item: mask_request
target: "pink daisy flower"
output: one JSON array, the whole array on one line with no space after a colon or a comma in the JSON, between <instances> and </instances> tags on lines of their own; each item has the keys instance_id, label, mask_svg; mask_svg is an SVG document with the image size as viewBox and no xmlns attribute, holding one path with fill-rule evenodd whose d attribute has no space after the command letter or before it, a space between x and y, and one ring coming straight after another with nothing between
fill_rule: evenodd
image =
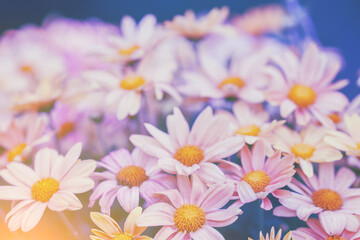
<instances>
[{"instance_id":1,"label":"pink daisy flower","mask_svg":"<svg viewBox=\"0 0 360 240\"><path fill-rule=\"evenodd\" d=\"M167 128L169 133L165 133L150 124L145 124L146 128L152 137L141 135L132 135L129 140L146 153L157 158L159 167L167 173L183 175L187 176L195 174L203 181L208 182L215 182L224 180L225 176L218 166L214 164L222 159L230 156L237 152L243 147L244 143L242 139L237 137L227 137L228 129L227 117L223 116L214 116L211 107L206 107L198 116L193 125L191 131L182 113L178 108L174 108L174 113L166 118Z\"/></svg>"},{"instance_id":2,"label":"pink daisy flower","mask_svg":"<svg viewBox=\"0 0 360 240\"><path fill-rule=\"evenodd\" d=\"M228 203L234 190L234 186L230 183L220 184L216 184L207 189L203 183L194 174L191 184L188 177L184 176L178 176L178 184L179 190L175 189L170 190L160 193L169 199L169 202L157 203L152 205L146 209L136 222L138 226L163 226L156 235L154 239L161 240L182 239L207 240L221 240L225 238L216 230L212 227L222 227L227 226L235 222L242 211L235 208L221 209L224 205Z\"/></svg>"},{"instance_id":3,"label":"pink daisy flower","mask_svg":"<svg viewBox=\"0 0 360 240\"><path fill-rule=\"evenodd\" d=\"M136 225L136 221L142 213L142 207L138 207L133 209L128 216L125 221L124 226L124 230L121 229L114 219L107 215L95 212L91 212L90 216L92 220L101 230L93 229L91 230L94 235L90 235L90 239L95 240L111 240L109 239L118 240L153 240L149 237L144 235L140 236L146 229L146 227L140 227Z\"/></svg>"},{"instance_id":4,"label":"pink daisy flower","mask_svg":"<svg viewBox=\"0 0 360 240\"><path fill-rule=\"evenodd\" d=\"M270 236L267 232L265 238L260 230L259 240L290 240L294 239L292 238L292 234L293 233L289 232L282 238L281 239L282 232L281 228L277 233L275 237L275 230L273 226L271 229ZM252 240L254 239L248 238L248 240Z\"/></svg>"},{"instance_id":5,"label":"pink daisy flower","mask_svg":"<svg viewBox=\"0 0 360 240\"><path fill-rule=\"evenodd\" d=\"M285 118L294 112L296 121L299 125L306 125L312 117L316 119L326 126L333 126L333 123L325 113L338 112L342 111L349 102L345 95L336 91L348 84L348 80L341 80L335 83L331 83L340 69L341 65L339 60L327 53L319 50L318 46L314 43L310 43L305 50L304 55L300 58L289 50L284 52L281 56L274 57L273 60L276 66L268 66L267 71L272 77L274 81L270 89L267 94L267 99L271 104L280 106L280 110L281 116Z\"/></svg>"},{"instance_id":6,"label":"pink daisy flower","mask_svg":"<svg viewBox=\"0 0 360 240\"><path fill-rule=\"evenodd\" d=\"M8 222L8 227L12 232L20 228L24 233L35 227L41 218L46 208L55 211L73 210L78 210L82 208L82 204L75 194L85 192L93 188L94 184L93 180L89 177L96 167L96 162L92 160L87 160L79 161L82 146L79 142L71 148L65 156L59 155L57 151L53 149L46 148L39 150L35 156L34 165L34 169L22 163L14 162L8 164L7 169L1 170L0 174L3 179L12 186L0 186L0 199L7 200L19 201L7 215L5 221Z\"/></svg>"},{"instance_id":7,"label":"pink daisy flower","mask_svg":"<svg viewBox=\"0 0 360 240\"><path fill-rule=\"evenodd\" d=\"M345 229L353 232L358 230L360 223L356 215L360 214L360 192L359 192L349 187L356 181L356 175L350 170L344 167L340 168L335 175L334 167L334 163L320 163L318 175L319 176L307 177L301 170L297 172L305 184L295 179L288 186L294 191L291 197L289 198L280 199L280 203L284 206L280 206L274 209L274 215L288 217L296 216L303 221L307 221L308 217L313 214L318 214L320 221L325 222L329 221L328 217L330 211L334 214L336 218L343 220ZM338 230L342 231L343 229Z\"/></svg>"},{"instance_id":8,"label":"pink daisy flower","mask_svg":"<svg viewBox=\"0 0 360 240\"><path fill-rule=\"evenodd\" d=\"M342 158L341 152L335 149L325 142L324 139L328 132L328 129L320 126L312 125L308 125L299 133L289 128L284 126L277 129L276 132L277 140L274 144L274 148L280 150L285 153L289 153L294 155L297 163L299 163L301 168L305 174L310 178L313 174L313 162L317 163L328 162L332 162L338 160Z\"/></svg>"},{"instance_id":9,"label":"pink daisy flower","mask_svg":"<svg viewBox=\"0 0 360 240\"><path fill-rule=\"evenodd\" d=\"M138 149L136 148L130 153L127 149L122 149L112 152L106 156L98 163L98 167L107 169L104 172L94 173L93 177L101 182L95 187L90 199L89 207L92 207L100 197L99 204L103 213L110 214L110 209L116 197L121 206L126 212L130 212L139 205L140 196L145 200L147 204L151 204L155 202L155 198L153 197L153 193L173 188L176 186L176 182L175 177L162 172L157 166L154 158L148 156Z\"/></svg>"},{"instance_id":10,"label":"pink daisy flower","mask_svg":"<svg viewBox=\"0 0 360 240\"><path fill-rule=\"evenodd\" d=\"M355 232L351 232L344 230L344 224L346 223L345 219L341 218L335 214L328 212L328 217L330 219L326 222L321 223L318 219L309 219L306 223L309 228L299 228L291 233L297 240L316 240L320 239L331 240L356 240L360 239L360 231L358 230Z\"/></svg>"},{"instance_id":11,"label":"pink daisy flower","mask_svg":"<svg viewBox=\"0 0 360 240\"><path fill-rule=\"evenodd\" d=\"M228 178L230 181L235 183L238 200L241 204L249 203L258 199L262 199L261 208L268 210L272 209L272 202L266 197L271 193L274 197L281 198L285 198L291 196L291 192L279 188L284 187L290 183L295 172L293 162L294 164L294 158L290 155L281 158L281 152L277 151L274 155L265 160L265 149L264 144L259 140L253 147L251 152L246 145L240 152L242 167L228 161L223 161L221 167L229 172Z\"/></svg>"}]
</instances>

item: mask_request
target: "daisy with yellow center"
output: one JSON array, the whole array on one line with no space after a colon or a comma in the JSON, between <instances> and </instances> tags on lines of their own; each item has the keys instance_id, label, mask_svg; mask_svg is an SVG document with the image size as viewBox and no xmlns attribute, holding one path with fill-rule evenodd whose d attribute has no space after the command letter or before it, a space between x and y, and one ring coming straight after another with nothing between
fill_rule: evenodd
<instances>
[{"instance_id":1,"label":"daisy with yellow center","mask_svg":"<svg viewBox=\"0 0 360 240\"><path fill-rule=\"evenodd\" d=\"M188 176L195 174L206 182L215 182L224 180L225 176L218 166L213 163L218 162L223 158L229 157L241 149L244 144L243 139L234 136L228 137L228 122L226 116L214 116L211 108L208 107L200 113L194 123L191 129L184 117L178 108L174 108L174 114L167 116L167 122L168 134L149 124L144 125L152 137L141 135L132 135L129 140L136 146L141 149L146 153L158 159L158 166L164 171L168 173Z\"/></svg>"},{"instance_id":2,"label":"daisy with yellow center","mask_svg":"<svg viewBox=\"0 0 360 240\"><path fill-rule=\"evenodd\" d=\"M334 58L321 50L315 43L309 43L301 57L297 56L292 50L284 51L280 55L273 58L274 66L269 66L266 71L274 80L266 95L269 102L274 105L280 106L280 115L285 118L294 113L297 125L307 125L311 119L319 121L323 125L327 127L335 127L334 123L326 113L338 112L342 112L348 103L348 100L345 95L337 91L348 84L348 80L341 80L335 83L331 83L341 68L341 64L339 60Z\"/></svg>"},{"instance_id":3,"label":"daisy with yellow center","mask_svg":"<svg viewBox=\"0 0 360 240\"><path fill-rule=\"evenodd\" d=\"M268 233L267 232L265 238L261 231L260 230L259 236L259 240L290 240L294 240L294 238L292 238L292 236L291 232L289 232L282 238L281 239L282 232L281 228L277 233L275 236L275 230L272 226L270 234ZM252 240L254 239L248 238L248 240Z\"/></svg>"},{"instance_id":4,"label":"daisy with yellow center","mask_svg":"<svg viewBox=\"0 0 360 240\"><path fill-rule=\"evenodd\" d=\"M290 183L293 175L295 174L294 165L294 157L290 155L281 158L281 153L278 151L273 155L266 159L265 146L262 141L258 141L253 145L251 153L247 146L244 146L240 153L242 167L228 161L221 162L220 166L229 171L228 172L228 177L236 186L238 201L242 204L254 201L261 198L262 202L261 207L266 210L270 210L272 207L272 203L267 197L269 193L278 198L288 197L290 193L279 188L284 187Z\"/></svg>"},{"instance_id":5,"label":"daisy with yellow center","mask_svg":"<svg viewBox=\"0 0 360 240\"><path fill-rule=\"evenodd\" d=\"M46 148L40 150L36 153L34 163L34 169L24 164L16 162L9 163L6 169L0 170L0 176L12 186L0 186L0 199L5 200L15 200L19 201L6 216L6 221L10 230L14 231L20 228L24 233L35 227L40 220L46 208L55 211L73 210L78 210L82 208L81 202L75 195L75 193L83 193L93 188L94 182L90 177L96 166L96 162L92 160L86 160L80 161L79 158L81 151L81 144L79 143L69 150L69 152L64 156L59 155L57 151L52 149Z\"/></svg>"},{"instance_id":6,"label":"daisy with yellow center","mask_svg":"<svg viewBox=\"0 0 360 240\"><path fill-rule=\"evenodd\" d=\"M153 158L145 154L140 150L136 148L130 153L127 149L122 149L112 152L101 160L98 164L100 168L105 168L106 171L94 173L94 175L99 181L90 198L89 206L92 207L99 198L99 204L103 213L110 214L110 209L116 197L121 206L126 212L130 212L139 205L140 197L144 199L149 204L153 203L157 200L153 196L154 192L159 191L163 191L175 187L176 182L175 177L161 172L161 171L156 165L156 160Z\"/></svg>"},{"instance_id":7,"label":"daisy with yellow center","mask_svg":"<svg viewBox=\"0 0 360 240\"><path fill-rule=\"evenodd\" d=\"M142 207L137 207L131 211L125 221L124 226L124 230L121 229L114 219L112 219L109 215L103 214L96 212L91 212L90 216L92 220L101 230L93 229L91 230L94 235L90 235L90 239L95 240L151 240L153 239L147 236L141 235L146 229L146 227L140 227L136 225L136 221L142 213Z\"/></svg>"},{"instance_id":8,"label":"daisy with yellow center","mask_svg":"<svg viewBox=\"0 0 360 240\"><path fill-rule=\"evenodd\" d=\"M285 153L293 154L295 157L297 163L299 163L301 168L307 176L311 177L313 174L313 167L312 163L332 162L338 160L342 158L342 154L337 150L325 143L324 138L327 135L328 129L320 126L314 125L310 125L305 128L299 133L296 131L284 126L277 129L275 133L276 133L277 139L274 144L274 148L278 149Z\"/></svg>"},{"instance_id":9,"label":"daisy with yellow center","mask_svg":"<svg viewBox=\"0 0 360 240\"><path fill-rule=\"evenodd\" d=\"M338 234L343 232L344 229L353 232L357 231L360 225L360 222L357 217L360 212L359 202L360 200L360 193L354 191L350 186L356 181L356 175L350 170L344 167L339 169L335 176L334 163L320 163L318 175L311 178L305 175L303 171L297 171L303 182L293 179L292 183L288 185L293 191L290 198L279 199L282 206L277 207L274 211L275 216L296 216L303 221L307 221L310 215L317 214L322 226L328 231L329 235L334 235L334 229L328 229L335 225ZM337 225L333 224L336 218L340 223Z\"/></svg>"},{"instance_id":10,"label":"daisy with yellow center","mask_svg":"<svg viewBox=\"0 0 360 240\"><path fill-rule=\"evenodd\" d=\"M155 239L208 239L224 239L222 235L212 227L223 227L229 225L237 220L237 215L242 214L241 210L236 208L220 209L227 204L230 200L234 190L234 186L230 183L216 184L208 188L200 180L196 175L192 176L191 183L188 176L178 176L177 180L180 187L179 190L175 189L157 193L164 196L170 201L167 203L156 203L147 208L142 215L138 218L137 223L140 226L163 226L156 235Z\"/></svg>"}]
</instances>

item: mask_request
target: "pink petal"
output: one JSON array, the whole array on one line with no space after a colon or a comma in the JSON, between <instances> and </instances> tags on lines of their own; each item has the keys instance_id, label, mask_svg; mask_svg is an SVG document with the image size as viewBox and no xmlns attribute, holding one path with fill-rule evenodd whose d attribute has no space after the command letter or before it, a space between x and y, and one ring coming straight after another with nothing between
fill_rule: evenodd
<instances>
[{"instance_id":1,"label":"pink petal","mask_svg":"<svg viewBox=\"0 0 360 240\"><path fill-rule=\"evenodd\" d=\"M157 203L150 206L146 209L144 211L142 215L138 217L137 221L136 219L136 224L141 227L150 226L167 226L174 225L173 218L175 212L175 208L170 205L166 203Z\"/></svg>"},{"instance_id":2,"label":"pink petal","mask_svg":"<svg viewBox=\"0 0 360 240\"><path fill-rule=\"evenodd\" d=\"M3 200L20 200L31 199L31 192L29 188L17 186L0 186L0 199Z\"/></svg>"},{"instance_id":3,"label":"pink petal","mask_svg":"<svg viewBox=\"0 0 360 240\"><path fill-rule=\"evenodd\" d=\"M117 194L117 198L120 204L125 211L129 213L130 212L139 205L139 188L137 187L127 188L129 187L124 187L120 189L119 190Z\"/></svg>"},{"instance_id":4,"label":"pink petal","mask_svg":"<svg viewBox=\"0 0 360 240\"><path fill-rule=\"evenodd\" d=\"M234 185L231 183L224 183L220 184L215 184L211 186L210 187L204 194L199 201L200 205L200 207L204 209L204 211L216 210L222 207L229 202L230 199L233 194L234 190Z\"/></svg>"},{"instance_id":5,"label":"pink petal","mask_svg":"<svg viewBox=\"0 0 360 240\"><path fill-rule=\"evenodd\" d=\"M263 142L262 141L258 141L253 147L252 154L252 165L254 170L262 170L264 165L265 157L265 146Z\"/></svg>"},{"instance_id":6,"label":"pink petal","mask_svg":"<svg viewBox=\"0 0 360 240\"><path fill-rule=\"evenodd\" d=\"M272 205L271 201L267 198L263 198L262 200L261 207L262 208L265 210L271 210L273 206Z\"/></svg>"},{"instance_id":7,"label":"pink petal","mask_svg":"<svg viewBox=\"0 0 360 240\"><path fill-rule=\"evenodd\" d=\"M204 225L203 227L199 229L195 232L191 232L190 234L193 239L194 240L225 240L224 238L218 231L211 227L207 225Z\"/></svg>"},{"instance_id":8,"label":"pink petal","mask_svg":"<svg viewBox=\"0 0 360 240\"><path fill-rule=\"evenodd\" d=\"M254 191L249 184L244 181L240 181L237 185L237 192L239 196L240 201L243 203L248 203L256 200L257 199L256 195Z\"/></svg>"},{"instance_id":9,"label":"pink petal","mask_svg":"<svg viewBox=\"0 0 360 240\"><path fill-rule=\"evenodd\" d=\"M177 208L181 207L184 203L183 197L181 196L180 192L176 189L172 189L170 190L169 190L157 193L157 194L161 194L166 196L168 198L175 208Z\"/></svg>"},{"instance_id":10,"label":"pink petal","mask_svg":"<svg viewBox=\"0 0 360 240\"><path fill-rule=\"evenodd\" d=\"M24 213L22 217L21 228L21 229L23 232L27 232L34 228L40 220L47 206L47 204L46 203L38 202L34 202Z\"/></svg>"},{"instance_id":11,"label":"pink petal","mask_svg":"<svg viewBox=\"0 0 360 240\"><path fill-rule=\"evenodd\" d=\"M298 218L304 221L307 221L308 217L312 214L318 213L322 211L323 211L323 209L315 206L309 205L304 205L306 206L301 206L296 210Z\"/></svg>"},{"instance_id":12,"label":"pink petal","mask_svg":"<svg viewBox=\"0 0 360 240\"><path fill-rule=\"evenodd\" d=\"M206 163L202 163L199 170L195 173L203 182L212 183L220 182L225 180L225 176L223 172L221 171L219 167L212 163L204 162Z\"/></svg>"},{"instance_id":13,"label":"pink petal","mask_svg":"<svg viewBox=\"0 0 360 240\"><path fill-rule=\"evenodd\" d=\"M169 135L158 129L152 125L150 124L144 123L145 127L150 134L152 136L163 146L165 147L167 151L172 152L176 152L176 149L172 142L172 141Z\"/></svg>"}]
</instances>

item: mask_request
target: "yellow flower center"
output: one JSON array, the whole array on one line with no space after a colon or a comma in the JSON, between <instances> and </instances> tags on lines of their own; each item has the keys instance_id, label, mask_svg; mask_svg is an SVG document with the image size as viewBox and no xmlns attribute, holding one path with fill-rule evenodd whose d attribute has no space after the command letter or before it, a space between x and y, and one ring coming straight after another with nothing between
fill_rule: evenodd
<instances>
[{"instance_id":1,"label":"yellow flower center","mask_svg":"<svg viewBox=\"0 0 360 240\"><path fill-rule=\"evenodd\" d=\"M14 149L9 150L7 156L8 162L12 162L16 156L21 155L23 151L26 147L27 145L24 143L22 143L18 145L13 148Z\"/></svg>"},{"instance_id":2,"label":"yellow flower center","mask_svg":"<svg viewBox=\"0 0 360 240\"><path fill-rule=\"evenodd\" d=\"M254 170L245 174L242 178L242 180L246 182L251 186L255 193L261 192L265 191L265 187L269 185L271 180L271 179L264 170Z\"/></svg>"},{"instance_id":3,"label":"yellow flower center","mask_svg":"<svg viewBox=\"0 0 360 240\"><path fill-rule=\"evenodd\" d=\"M315 206L323 208L325 210L330 210L332 211L340 209L342 207L343 203L341 196L335 191L328 189L322 189L313 193L312 198L313 202Z\"/></svg>"},{"instance_id":4,"label":"yellow flower center","mask_svg":"<svg viewBox=\"0 0 360 240\"><path fill-rule=\"evenodd\" d=\"M127 233L118 233L120 234L116 234L114 238L111 239L113 240L133 240L133 239L132 235L131 235Z\"/></svg>"},{"instance_id":5,"label":"yellow flower center","mask_svg":"<svg viewBox=\"0 0 360 240\"><path fill-rule=\"evenodd\" d=\"M24 65L20 67L20 70L24 73L32 74L33 72L33 68L29 65Z\"/></svg>"},{"instance_id":6,"label":"yellow flower center","mask_svg":"<svg viewBox=\"0 0 360 240\"><path fill-rule=\"evenodd\" d=\"M347 239L337 236L331 236L325 239L323 240L345 240Z\"/></svg>"},{"instance_id":7,"label":"yellow flower center","mask_svg":"<svg viewBox=\"0 0 360 240\"><path fill-rule=\"evenodd\" d=\"M193 204L185 204L175 210L174 219L175 227L180 230L178 231L185 232L194 232L201 228L205 223L206 221L206 215L203 209Z\"/></svg>"},{"instance_id":8,"label":"yellow flower center","mask_svg":"<svg viewBox=\"0 0 360 240\"><path fill-rule=\"evenodd\" d=\"M314 90L310 87L304 85L296 84L290 90L287 97L300 107L307 107L315 103L316 98L316 94Z\"/></svg>"},{"instance_id":9,"label":"yellow flower center","mask_svg":"<svg viewBox=\"0 0 360 240\"><path fill-rule=\"evenodd\" d=\"M328 117L336 124L340 122L342 121L340 120L342 120L340 115L337 113L331 113L333 114L329 114Z\"/></svg>"},{"instance_id":10,"label":"yellow flower center","mask_svg":"<svg viewBox=\"0 0 360 240\"><path fill-rule=\"evenodd\" d=\"M260 134L261 129L256 125L252 124L253 125L244 126L239 128L235 133L236 134L245 135L254 136L258 136L259 132Z\"/></svg>"},{"instance_id":11,"label":"yellow flower center","mask_svg":"<svg viewBox=\"0 0 360 240\"><path fill-rule=\"evenodd\" d=\"M304 158L302 159L307 159L313 156L313 154L316 149L312 146L307 144L302 143L300 144L294 144L291 148L291 152L297 157Z\"/></svg>"},{"instance_id":12,"label":"yellow flower center","mask_svg":"<svg viewBox=\"0 0 360 240\"><path fill-rule=\"evenodd\" d=\"M63 138L67 136L67 135L75 130L75 123L73 122L65 122L65 123L61 125L60 129L57 133L57 137L59 138Z\"/></svg>"},{"instance_id":13,"label":"yellow flower center","mask_svg":"<svg viewBox=\"0 0 360 240\"><path fill-rule=\"evenodd\" d=\"M132 90L137 88L145 84L145 79L143 77L139 76L127 76L121 81L120 86L122 88L126 90Z\"/></svg>"},{"instance_id":14,"label":"yellow flower center","mask_svg":"<svg viewBox=\"0 0 360 240\"><path fill-rule=\"evenodd\" d=\"M34 200L44 202L48 202L53 195L54 194L59 191L60 187L60 183L56 179L49 177L47 178L43 178L35 183L32 187L31 190L31 195Z\"/></svg>"},{"instance_id":15,"label":"yellow flower center","mask_svg":"<svg viewBox=\"0 0 360 240\"><path fill-rule=\"evenodd\" d=\"M134 45L134 46L128 48L122 49L121 49L118 51L120 55L130 56L132 53L138 49L139 49L139 46L138 45Z\"/></svg>"},{"instance_id":16,"label":"yellow flower center","mask_svg":"<svg viewBox=\"0 0 360 240\"><path fill-rule=\"evenodd\" d=\"M124 185L130 187L140 186L141 184L147 180L148 180L148 176L147 176L145 171L142 167L133 165L131 165L123 168L118 172L116 177L119 184L120 185Z\"/></svg>"},{"instance_id":17,"label":"yellow flower center","mask_svg":"<svg viewBox=\"0 0 360 240\"><path fill-rule=\"evenodd\" d=\"M241 88L245 86L245 83L241 78L237 77L231 77L227 78L220 83L219 88L221 89L226 85L231 84L237 86L239 88Z\"/></svg>"},{"instance_id":18,"label":"yellow flower center","mask_svg":"<svg viewBox=\"0 0 360 240\"><path fill-rule=\"evenodd\" d=\"M186 145L184 146L179 148L176 152L174 156L174 158L183 164L189 167L195 165L193 164L198 164L204 159L204 155L203 150L199 147L195 145Z\"/></svg>"}]
</instances>

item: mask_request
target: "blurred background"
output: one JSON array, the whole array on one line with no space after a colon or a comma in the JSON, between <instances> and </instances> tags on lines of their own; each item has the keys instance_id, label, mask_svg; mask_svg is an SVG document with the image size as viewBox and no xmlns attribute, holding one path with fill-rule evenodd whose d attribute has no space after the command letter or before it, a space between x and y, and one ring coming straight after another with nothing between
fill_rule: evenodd
<instances>
[{"instance_id":1,"label":"blurred background","mask_svg":"<svg viewBox=\"0 0 360 240\"><path fill-rule=\"evenodd\" d=\"M185 10L192 9L198 13L205 12L214 7L229 6L233 15L240 14L252 7L272 3L285 4L285 0L272 1L260 0L188 0L174 1L152 0L134 0L130 1L118 0L63 0L59 1L39 0L0 0L0 34L9 29L19 28L25 24L41 24L46 17L55 15L78 19L98 18L106 22L117 24L124 15L131 15L138 20L147 13L153 13L157 17L159 22L170 19L177 14L183 14ZM342 90L351 100L360 92L356 84L360 67L360 0L341 1L337 0L303 0L299 2L306 10L313 23L314 28L313 37L319 41L323 46L336 48L344 57L345 65L337 79L346 78L350 80L350 84ZM245 239L250 230L252 238L257 237L259 229L269 231L272 225L282 226L286 229L296 227L292 223L293 219L281 219L273 217L270 212L259 211L254 213L251 209L258 209L259 201L245 206L243 214L233 226L222 231L226 239ZM33 230L31 234L23 234L19 232L9 236L7 226L0 220L0 239L32 240L47 239L57 240L64 239L80 239L73 236L64 222L55 214L47 211L37 228ZM66 213L78 231L89 232L89 228L94 226L89 223L81 223L81 219L88 217L89 210L86 206L88 202L84 202L84 208L80 212ZM10 207L8 203L0 203L2 205L7 205L3 209L7 212ZM58 225L56 233L52 231L54 225ZM5 213L1 213L0 219L3 219ZM87 195L82 199L87 199Z\"/></svg>"}]
</instances>

